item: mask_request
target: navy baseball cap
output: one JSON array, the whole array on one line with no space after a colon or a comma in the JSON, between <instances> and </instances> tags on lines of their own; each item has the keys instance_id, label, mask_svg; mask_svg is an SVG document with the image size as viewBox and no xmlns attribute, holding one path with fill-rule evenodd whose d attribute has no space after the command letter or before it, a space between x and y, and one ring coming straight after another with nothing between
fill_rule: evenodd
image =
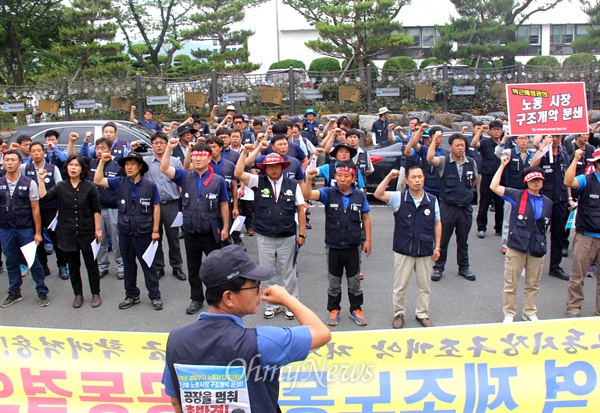
<instances>
[{"instance_id":1,"label":"navy baseball cap","mask_svg":"<svg viewBox=\"0 0 600 413\"><path fill-rule=\"evenodd\" d=\"M260 281L265 281L271 279L275 274L275 269L271 267L256 265L244 250L239 245L231 245L212 251L201 265L200 275L201 281L209 288L221 286L239 277Z\"/></svg>"}]
</instances>

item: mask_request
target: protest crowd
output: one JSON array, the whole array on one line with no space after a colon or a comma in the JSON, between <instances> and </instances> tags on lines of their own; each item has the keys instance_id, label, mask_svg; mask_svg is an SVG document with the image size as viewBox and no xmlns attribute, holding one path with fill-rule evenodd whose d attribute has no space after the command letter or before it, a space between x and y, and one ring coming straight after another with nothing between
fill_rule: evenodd
<instances>
[{"instance_id":1,"label":"protest crowd","mask_svg":"<svg viewBox=\"0 0 600 413\"><path fill-rule=\"evenodd\" d=\"M416 318L425 328L434 325L429 316L430 285L445 276L448 246L456 232L458 274L471 282L478 278L469 265L468 237L474 222L478 239L488 236L488 210L492 209L494 234L498 237L498 251L505 255L503 302L504 322L513 322L517 315L516 290L521 277L525 284L522 320L537 321L536 298L543 273L568 281L565 316L578 317L582 308L584 278L598 277L597 262L600 257L600 141L595 135L598 124L578 135L510 135L507 119L499 119L451 134L444 144L442 129L411 118L405 128L392 122L389 109L383 107L366 138L345 115L321 125L314 109L289 119L283 113L264 122L239 113L231 104L220 117L215 105L207 122L196 113L184 121L164 125L153 120L152 109L145 109L143 121L135 119L136 107L131 106L130 120L152 130L152 156L137 151L139 143L119 139L117 123L107 121L100 138L72 133L66 151L57 146L58 132L48 131L45 145L23 136L2 151L0 175L0 239L8 281L8 296L0 305L5 308L22 300L22 277L31 274L41 307L50 305L50 294L43 278L55 274L71 283L74 295L73 308L80 308L88 296L92 307L101 306L100 284L112 265L126 292L118 309L126 309L141 302L137 273L139 264L149 300L155 311L163 309L159 280L168 272L178 279L189 282L190 294L186 314L195 314L207 303L206 284L201 277L204 256L231 244L244 248L243 236L257 239L259 266L275 268L274 277L261 281L264 289L280 284L292 297L299 298L296 263L310 228L311 205L318 201L325 206L325 240L328 279L326 325L337 326L345 294L350 316L360 327L368 324L363 310L362 261L371 253L372 235L365 181L374 168L368 153L368 141L401 143L404 154L401 161L381 182L373 195L393 208L394 300L393 328L403 328L406 312L404 294L414 271L417 280L418 294ZM297 318L292 308L267 300L262 314L266 320L281 312L289 321ZM569 236L573 228L573 268L561 268L561 259L569 253ZM81 255L88 277L89 295L82 280ZM600 315L600 284L597 284L596 315ZM550 256L550 269L543 270L544 255ZM56 268L52 268L47 256L56 254ZM473 217L474 192L479 212ZM346 278L347 294L341 291Z\"/></svg>"}]
</instances>

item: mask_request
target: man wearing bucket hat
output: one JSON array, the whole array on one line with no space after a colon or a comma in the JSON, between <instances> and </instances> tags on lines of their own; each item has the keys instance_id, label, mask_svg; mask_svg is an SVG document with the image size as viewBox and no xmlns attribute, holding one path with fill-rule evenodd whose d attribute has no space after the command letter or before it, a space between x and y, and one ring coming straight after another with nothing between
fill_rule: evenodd
<instances>
[{"instance_id":1,"label":"man wearing bucket hat","mask_svg":"<svg viewBox=\"0 0 600 413\"><path fill-rule=\"evenodd\" d=\"M500 184L505 168L511 163L511 156L505 155L501 159L501 164L492 179L490 186L491 190L511 205L511 210L505 258L505 267L503 297L503 303L504 323L513 323L517 310L516 296L518 284L524 270L525 285L524 290L524 304L521 317L525 321L538 321L536 304L540 281L542 276L544 258L547 251L547 244L546 233L551 220L553 202L541 193L546 175L541 167L527 167L521 173L521 177L526 189L505 187Z\"/></svg>"},{"instance_id":2,"label":"man wearing bucket hat","mask_svg":"<svg viewBox=\"0 0 600 413\"><path fill-rule=\"evenodd\" d=\"M237 112L235 106L231 104L228 104L226 108L226 116L224 117L217 117L216 113L219 107L218 105L214 105L211 112L210 117L210 119L214 120L215 122L220 123L229 116L229 117L233 117L236 113Z\"/></svg>"},{"instance_id":3,"label":"man wearing bucket hat","mask_svg":"<svg viewBox=\"0 0 600 413\"><path fill-rule=\"evenodd\" d=\"M305 111L304 116L306 120L305 121L302 129L306 134L306 135L313 145L318 146L318 139L317 135L319 130L320 123L315 120L317 114L314 109L310 108Z\"/></svg>"},{"instance_id":4,"label":"man wearing bucket hat","mask_svg":"<svg viewBox=\"0 0 600 413\"><path fill-rule=\"evenodd\" d=\"M194 136L198 131L194 128L192 124L183 124L177 128L177 134L179 138L179 142L178 146L173 149L171 156L175 157L182 163L183 163L190 144Z\"/></svg>"},{"instance_id":5,"label":"man wearing bucket hat","mask_svg":"<svg viewBox=\"0 0 600 413\"><path fill-rule=\"evenodd\" d=\"M202 306L205 298L202 284L199 276L202 263L202 254L207 254L228 244L229 230L229 199L225 178L215 173L210 164L212 149L207 143L201 142L194 145L191 152L191 157L193 170L189 171L185 169L171 167L168 160L171 150L178 145L177 140L170 139L161 166L161 171L181 187L182 195L184 240L187 258L188 276L191 291L190 296L191 301L186 310L186 314L195 314Z\"/></svg>"},{"instance_id":6,"label":"man wearing bucket hat","mask_svg":"<svg viewBox=\"0 0 600 413\"><path fill-rule=\"evenodd\" d=\"M137 285L137 272L136 257L142 269L149 298L155 311L162 310L163 306L159 289L159 279L155 265L149 266L142 257L152 242L158 242L159 238L160 206L160 196L156 184L143 176L149 169L141 154L137 152L131 152L117 162L125 170L126 177L104 178L104 164L112 159L110 153L103 153L94 176L94 183L99 186L110 189L117 194L119 199L118 217L119 242L124 268L126 298L119 305L119 309L127 309L140 302L140 291Z\"/></svg>"},{"instance_id":7,"label":"man wearing bucket hat","mask_svg":"<svg viewBox=\"0 0 600 413\"><path fill-rule=\"evenodd\" d=\"M595 150L591 158L587 158L587 162L593 165L593 172L575 176L577 164L583 156L584 150L577 149L570 165L566 172L564 182L568 186L573 189L578 189L579 199L575 225L576 231L573 249L573 264L569 280L567 302L567 317L579 317L584 299L583 289L585 273L595 259L596 265L596 289L595 314L600 317L600 273L598 264L600 264L600 149Z\"/></svg>"},{"instance_id":8,"label":"man wearing bucket hat","mask_svg":"<svg viewBox=\"0 0 600 413\"><path fill-rule=\"evenodd\" d=\"M280 155L273 153L268 155L257 165L266 174L254 175L244 171L245 162L249 152L254 149L252 144L246 144L237 163L235 173L236 177L249 188L255 189L255 215L254 230L257 235L258 252L260 264L276 268L276 272L288 293L295 297L299 297L298 282L295 269L295 259L297 252L297 246L303 245L306 237L306 222L304 208L304 200L300 186L297 181L284 175L283 170L289 166L290 162L284 160ZM288 320L294 319L294 314L291 309L272 304L267 302L264 317L268 319L273 318L278 312L283 311ZM296 239L296 225L295 216L297 212L299 231ZM266 282L267 286L276 284L274 280Z\"/></svg>"},{"instance_id":9,"label":"man wearing bucket hat","mask_svg":"<svg viewBox=\"0 0 600 413\"><path fill-rule=\"evenodd\" d=\"M256 265L239 246L228 246L209 254L202 268L201 277L207 288L206 296L209 310L200 314L197 321L192 324L172 331L167 341L165 366L162 382L176 412L193 411L200 403L185 397L187 382L179 382L180 377L193 375L197 377L215 373L224 378L233 371L239 372L242 380L246 382L246 386L237 390L237 401L227 400L224 405L230 412L245 411L272 413L280 411L278 403L279 389L279 369L286 364L305 359L311 349L319 348L330 341L331 335L328 329L311 310L289 294L280 286L272 286L262 291L261 284L273 277L275 273L273 268ZM261 301L293 309L301 326L291 328L261 327L250 329L244 327L242 317L258 312Z\"/></svg>"},{"instance_id":10,"label":"man wearing bucket hat","mask_svg":"<svg viewBox=\"0 0 600 413\"><path fill-rule=\"evenodd\" d=\"M325 178L325 185L328 186L334 187L336 183L335 177L335 173L338 162L351 160L358 154L357 149L352 147L346 142L342 142L337 144L329 154L331 156L336 160L316 168L318 171L317 177L321 177ZM356 176L356 184L358 189L365 189L365 183L361 173ZM326 147L324 151L328 151Z\"/></svg>"},{"instance_id":11,"label":"man wearing bucket hat","mask_svg":"<svg viewBox=\"0 0 600 413\"><path fill-rule=\"evenodd\" d=\"M387 107L380 107L378 113L379 119L374 122L371 129L372 139L374 145L378 143L384 142L387 138L388 134L388 126L392 124L391 120L389 119L390 111Z\"/></svg>"}]
</instances>

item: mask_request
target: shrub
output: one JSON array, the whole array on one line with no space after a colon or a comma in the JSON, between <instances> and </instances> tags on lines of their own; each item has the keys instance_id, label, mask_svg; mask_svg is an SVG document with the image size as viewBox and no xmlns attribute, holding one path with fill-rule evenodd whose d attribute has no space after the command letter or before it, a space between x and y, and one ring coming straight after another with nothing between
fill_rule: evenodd
<instances>
[{"instance_id":1,"label":"shrub","mask_svg":"<svg viewBox=\"0 0 600 413\"><path fill-rule=\"evenodd\" d=\"M329 57L320 57L322 58L317 58L312 61L309 68L309 71L314 72L339 71L341 70L339 62L337 59Z\"/></svg>"},{"instance_id":2,"label":"shrub","mask_svg":"<svg viewBox=\"0 0 600 413\"><path fill-rule=\"evenodd\" d=\"M563 63L563 67L581 66L590 64L590 62L598 62L595 56L589 53L576 53L566 58Z\"/></svg>"},{"instance_id":3,"label":"shrub","mask_svg":"<svg viewBox=\"0 0 600 413\"><path fill-rule=\"evenodd\" d=\"M561 67L560 63L555 57L551 56L537 56L530 59L526 64L526 68L529 67Z\"/></svg>"},{"instance_id":4,"label":"shrub","mask_svg":"<svg viewBox=\"0 0 600 413\"><path fill-rule=\"evenodd\" d=\"M355 60L353 60L351 65L349 69L352 70L357 70L358 68L358 62ZM369 63L373 69L377 69L377 67L374 61L370 59ZM348 61L347 60L343 60L341 64L341 69L344 69L348 63Z\"/></svg>"},{"instance_id":5,"label":"shrub","mask_svg":"<svg viewBox=\"0 0 600 413\"><path fill-rule=\"evenodd\" d=\"M433 65L441 65L445 63L442 59L439 59L435 57L431 57L429 58L423 59L420 65L420 69L422 69L428 66Z\"/></svg>"},{"instance_id":6,"label":"shrub","mask_svg":"<svg viewBox=\"0 0 600 413\"><path fill-rule=\"evenodd\" d=\"M412 70L417 69L417 65L415 61L409 57L405 56L395 56L387 59L383 66L383 69L392 70Z\"/></svg>"},{"instance_id":7,"label":"shrub","mask_svg":"<svg viewBox=\"0 0 600 413\"><path fill-rule=\"evenodd\" d=\"M294 68L305 69L306 69L304 62L298 60L292 59L286 59L278 62L274 62L274 63L270 65L269 70L282 69L288 69L290 66Z\"/></svg>"}]
</instances>

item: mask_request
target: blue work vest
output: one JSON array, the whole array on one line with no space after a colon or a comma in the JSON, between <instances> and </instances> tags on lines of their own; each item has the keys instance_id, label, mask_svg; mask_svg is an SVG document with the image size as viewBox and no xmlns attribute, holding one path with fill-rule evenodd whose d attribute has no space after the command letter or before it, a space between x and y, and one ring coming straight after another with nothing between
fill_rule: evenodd
<instances>
[{"instance_id":1,"label":"blue work vest","mask_svg":"<svg viewBox=\"0 0 600 413\"><path fill-rule=\"evenodd\" d=\"M221 179L224 179L220 175L214 174L208 184L204 184L201 194L198 194L196 178L197 172L188 170L182 190L182 199L183 229L192 233L200 233L204 234L212 232L212 227L221 215L220 211L221 185Z\"/></svg>"},{"instance_id":2,"label":"blue work vest","mask_svg":"<svg viewBox=\"0 0 600 413\"><path fill-rule=\"evenodd\" d=\"M399 209L394 214L395 223L393 237L393 249L396 253L413 257L423 257L432 255L434 247L435 207L436 197L424 191L423 198L417 208L408 189L401 194L401 201Z\"/></svg>"},{"instance_id":3,"label":"blue work vest","mask_svg":"<svg viewBox=\"0 0 600 413\"><path fill-rule=\"evenodd\" d=\"M13 228L17 229L28 228L34 228L31 205L29 198L29 192L31 184L31 179L26 177L21 176L11 198L6 176L0 177L0 228Z\"/></svg>"},{"instance_id":4,"label":"blue work vest","mask_svg":"<svg viewBox=\"0 0 600 413\"><path fill-rule=\"evenodd\" d=\"M509 231L507 243L508 247L522 253L537 257L542 257L546 254L547 250L546 230L551 220L552 210L552 202L548 197L543 196L543 203L542 214L538 220L534 220L534 211L530 200L523 200L526 204L525 210L522 211L521 203L526 190L523 190L518 199L515 199L516 203L512 208L509 224Z\"/></svg>"},{"instance_id":5,"label":"blue work vest","mask_svg":"<svg viewBox=\"0 0 600 413\"><path fill-rule=\"evenodd\" d=\"M579 191L580 196L578 205L578 209L576 217L576 232L581 233L585 231L600 233L600 183L594 173L585 175L586 181L586 185L583 189Z\"/></svg>"},{"instance_id":6,"label":"blue work vest","mask_svg":"<svg viewBox=\"0 0 600 413\"><path fill-rule=\"evenodd\" d=\"M425 189L429 191L433 191L439 194L440 188L440 178L439 174L437 170L431 163L427 161L426 157L421 159L421 164L424 171L425 181ZM441 147L441 156L447 157L450 153L449 149Z\"/></svg>"},{"instance_id":7,"label":"blue work vest","mask_svg":"<svg viewBox=\"0 0 600 413\"><path fill-rule=\"evenodd\" d=\"M118 213L118 227L119 233L136 236L138 237L151 234L153 222L153 207L152 203L153 193L153 182L146 178L141 178L141 184L138 189L137 196L135 203L132 203L129 179L125 177L121 177L119 182L118 193L119 200Z\"/></svg>"},{"instance_id":8,"label":"blue work vest","mask_svg":"<svg viewBox=\"0 0 600 413\"><path fill-rule=\"evenodd\" d=\"M456 163L451 161L451 155L446 155L444 174L440 180L440 200L445 203L463 207L470 206L473 198L474 162L472 158L467 157L469 162L465 162L462 166L462 176L459 177Z\"/></svg>"},{"instance_id":9,"label":"blue work vest","mask_svg":"<svg viewBox=\"0 0 600 413\"><path fill-rule=\"evenodd\" d=\"M113 160L116 162L121 159L124 155L124 151L126 150L128 143L127 141L119 139L116 139L111 149L111 155L113 156Z\"/></svg>"},{"instance_id":10,"label":"blue work vest","mask_svg":"<svg viewBox=\"0 0 600 413\"><path fill-rule=\"evenodd\" d=\"M107 188L96 185L96 188L98 192L100 201L100 205L102 209L116 209L119 204L118 196L117 193ZM115 162L112 160L104 164L104 178L113 178L122 176L122 168ZM92 182L94 181L94 175L99 163L99 158L92 158L90 161L90 168L87 179Z\"/></svg>"},{"instance_id":11,"label":"blue work vest","mask_svg":"<svg viewBox=\"0 0 600 413\"><path fill-rule=\"evenodd\" d=\"M348 207L344 210L343 195L339 190L337 186L327 188L328 194L328 199L325 205L326 219L325 243L336 248L345 249L361 245L361 239L362 219L361 212L364 205L365 198L364 193L353 186L352 191L349 195Z\"/></svg>"},{"instance_id":12,"label":"blue work vest","mask_svg":"<svg viewBox=\"0 0 600 413\"><path fill-rule=\"evenodd\" d=\"M511 149L511 158L508 165L505 168L503 176L505 186L510 188L519 189L525 189L525 185L521 176L521 172L529 166L533 155L529 152L526 153L525 161L522 160L520 150L516 146Z\"/></svg>"},{"instance_id":13,"label":"blue work vest","mask_svg":"<svg viewBox=\"0 0 600 413\"><path fill-rule=\"evenodd\" d=\"M298 184L296 180L284 176L276 202L273 197L274 190L266 174L258 177L258 189L255 195L255 213L254 230L261 235L272 237L288 237L296 234L295 211L296 213L295 196L296 188Z\"/></svg>"},{"instance_id":14,"label":"blue work vest","mask_svg":"<svg viewBox=\"0 0 600 413\"><path fill-rule=\"evenodd\" d=\"M55 169L55 165L45 162L44 168L46 171L46 177L44 180L46 190L48 191L56 185L54 173ZM39 181L36 169L33 162L26 165L25 170L25 176L33 180L37 183L39 188ZM47 201L41 200L39 204L41 209L54 210L55 212L58 208L58 201L59 200L55 199L51 201Z\"/></svg>"},{"instance_id":15,"label":"blue work vest","mask_svg":"<svg viewBox=\"0 0 600 413\"><path fill-rule=\"evenodd\" d=\"M562 144L559 148L559 153L553 157L554 162L550 164L548 154L543 155L539 165L544 170L545 178L542 193L554 202L568 202L568 193L566 185L564 183L564 177L569 165L569 158Z\"/></svg>"}]
</instances>

